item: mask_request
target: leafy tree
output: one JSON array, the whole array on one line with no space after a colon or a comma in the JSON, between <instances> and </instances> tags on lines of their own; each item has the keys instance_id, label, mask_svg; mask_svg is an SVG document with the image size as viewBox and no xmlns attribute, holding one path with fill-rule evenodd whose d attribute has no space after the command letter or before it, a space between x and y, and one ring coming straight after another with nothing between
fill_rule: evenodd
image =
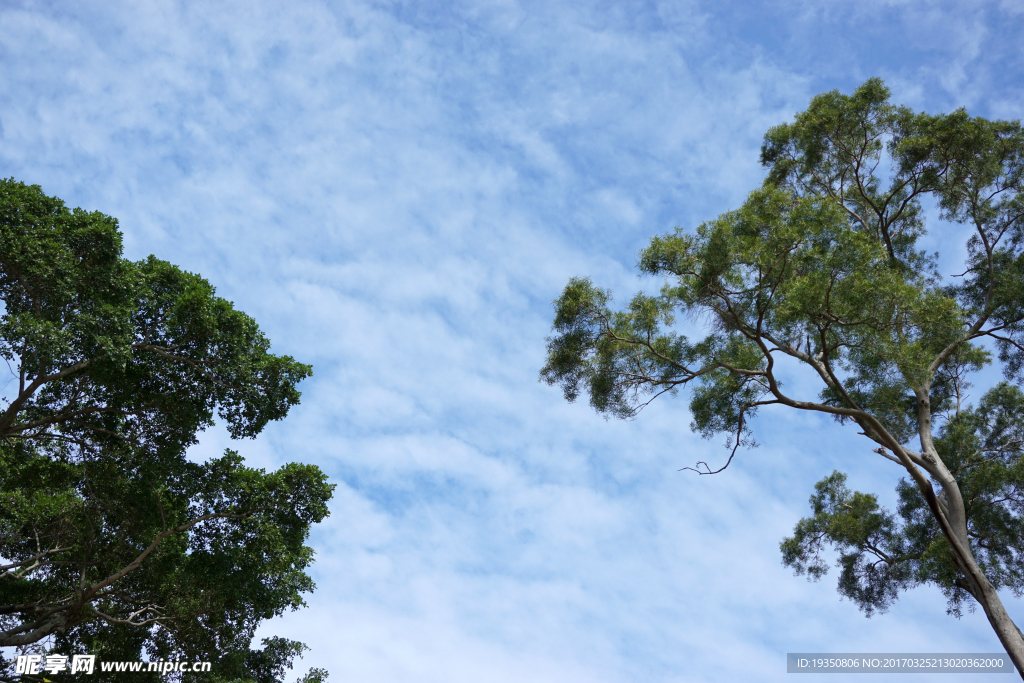
<instances>
[{"instance_id":1,"label":"leafy tree","mask_svg":"<svg viewBox=\"0 0 1024 683\"><path fill-rule=\"evenodd\" d=\"M252 319L218 296L207 281L153 257L134 263L123 258L117 221L100 213L67 209L62 201L12 179L0 181L0 353L12 375L0 391L0 646L17 648L16 653L96 654L99 660L183 660L212 662L212 674L174 674L180 679L268 683L279 680L304 645L281 638L264 639L262 650L249 647L260 622L304 604L302 594L315 588L305 571L315 554L305 543L311 525L324 519L333 487L316 466L292 463L270 473L248 467L234 450L202 464L187 460L186 450L219 414L233 438L255 437L269 421L283 418L300 397L294 385L312 373L309 366L269 353L269 342ZM0 658L0 679L14 680L13 660ZM158 680L157 673L125 674L133 680ZM307 680L322 680L326 674L314 671Z\"/></svg>"},{"instance_id":2,"label":"leafy tree","mask_svg":"<svg viewBox=\"0 0 1024 683\"><path fill-rule=\"evenodd\" d=\"M561 386L568 401L586 391L595 410L610 416L631 417L655 396L689 386L692 427L706 437L723 432L730 435L730 458L715 471L702 461L693 468L703 474L722 471L751 439L750 418L767 406L819 412L856 426L880 456L899 465L908 477L900 481L897 517L879 508L874 496L848 491L839 472L820 481L811 499L813 512L782 545L784 563L815 578L827 571L820 551L830 546L840 550L840 591L868 611L886 609L902 591L920 583L935 583L947 593L951 613L959 614L962 604L980 605L1019 671L1024 671L1024 640L995 591L1002 586L1021 593L1022 495L1021 422L1024 400L1018 387L1024 374L1024 134L1019 123L970 118L963 110L932 116L891 104L883 82L871 78L848 97L836 91L818 96L794 121L768 130L760 155L768 177L740 207L696 228L654 238L638 259L641 272L668 278L659 296L637 294L623 311L610 310L610 294L585 279L572 279L559 299L542 380ZM937 257L918 248L926 217L922 199L935 203L952 230L961 228L966 244L966 271L946 284L936 272ZM962 405L967 376L992 361L995 354L1008 380L987 394L976 409ZM694 342L673 329L676 315L707 322L707 336ZM820 385L819 395L795 395L782 382L801 373Z\"/></svg>"}]
</instances>

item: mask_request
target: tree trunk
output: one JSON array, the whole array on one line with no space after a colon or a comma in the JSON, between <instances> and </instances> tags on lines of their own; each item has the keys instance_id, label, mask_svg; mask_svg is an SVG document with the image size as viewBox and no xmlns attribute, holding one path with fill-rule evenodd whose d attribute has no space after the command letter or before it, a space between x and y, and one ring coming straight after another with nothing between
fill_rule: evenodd
<instances>
[{"instance_id":1,"label":"tree trunk","mask_svg":"<svg viewBox=\"0 0 1024 683\"><path fill-rule=\"evenodd\" d=\"M941 502L928 481L913 466L906 468L918 485L943 533L950 544L955 560L973 589L972 594L981 605L992 627L1013 663L1019 675L1024 679L1024 636L1006 611L996 590L979 566L970 548L965 505L956 479L939 456L934 444L931 427L930 382L915 390L918 401L918 425L922 451L922 467L942 485ZM904 452L905 460L901 459L905 465L910 463L909 453Z\"/></svg>"},{"instance_id":2,"label":"tree trunk","mask_svg":"<svg viewBox=\"0 0 1024 683\"><path fill-rule=\"evenodd\" d=\"M996 634L1012 661L1019 675L1024 679L1024 636L1007 613L997 592L974 561L974 557L970 557L970 562L973 566L973 571L967 573L970 580L977 585L978 601L982 606L989 621Z\"/></svg>"}]
</instances>

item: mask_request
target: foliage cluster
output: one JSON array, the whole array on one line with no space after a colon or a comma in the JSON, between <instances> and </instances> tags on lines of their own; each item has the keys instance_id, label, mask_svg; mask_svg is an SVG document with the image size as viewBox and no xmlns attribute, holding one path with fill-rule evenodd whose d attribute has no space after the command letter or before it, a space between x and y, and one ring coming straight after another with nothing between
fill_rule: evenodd
<instances>
[{"instance_id":1,"label":"foliage cluster","mask_svg":"<svg viewBox=\"0 0 1024 683\"><path fill-rule=\"evenodd\" d=\"M293 463L269 473L248 467L234 450L201 464L187 459L186 450L218 415L234 438L255 437L269 421L283 418L300 399L295 384L312 373L309 366L269 353L269 342L252 319L219 297L206 280L153 257L134 263L123 258L117 221L100 213L67 209L60 200L12 179L0 181L0 353L12 375L3 387L0 433L0 642L17 653L96 654L100 660L181 660L213 662L213 681L264 683L278 681L304 645L281 638L266 638L261 649L249 649L256 628L264 620L304 604L302 594L315 588L306 572L314 553L305 543L311 526L326 517L333 486L316 466ZM1 659L0 680L14 680L13 659ZM119 674L138 681L160 674Z\"/></svg>"}]
</instances>

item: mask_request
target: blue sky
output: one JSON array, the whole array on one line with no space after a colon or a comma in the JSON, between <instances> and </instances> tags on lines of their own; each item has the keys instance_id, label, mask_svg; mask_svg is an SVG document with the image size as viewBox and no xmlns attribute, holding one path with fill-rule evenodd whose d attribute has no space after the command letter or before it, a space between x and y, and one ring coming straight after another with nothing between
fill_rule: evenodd
<instances>
[{"instance_id":1,"label":"blue sky","mask_svg":"<svg viewBox=\"0 0 1024 683\"><path fill-rule=\"evenodd\" d=\"M964 106L975 115L1019 120L1024 100L1024 6L1016 2L518 2L119 2L62 3L7 0L0 6L0 175L39 185L65 202L118 217L130 259L152 254L207 277L223 296L256 318L280 352L314 364L300 406L254 441L235 445L256 466L316 462L338 484L331 517L314 532L316 592L305 609L272 622L265 631L303 640L313 647L295 671L323 665L336 681L623 683L785 679L786 652L995 652L1000 646L980 613L948 618L939 592L920 588L870 620L836 594L833 575L813 585L781 566L778 544L804 514L813 483L836 468L849 473L851 487L877 493L890 505L899 471L852 430L809 415L765 411L754 426L762 447L742 454L721 476L699 477L678 468L725 459L722 443L693 436L684 400L658 400L634 422L606 421L537 381L555 298L571 275L588 275L622 299L659 283L636 278L635 255L650 237L679 226L692 227L738 205L763 177L757 162L763 132L805 108L812 95L882 76L899 102L934 113ZM193 456L201 459L230 445L223 430L210 430ZM956 231L937 229L927 238L941 250ZM1005 595L1012 615L1024 619L1024 603Z\"/></svg>"}]
</instances>

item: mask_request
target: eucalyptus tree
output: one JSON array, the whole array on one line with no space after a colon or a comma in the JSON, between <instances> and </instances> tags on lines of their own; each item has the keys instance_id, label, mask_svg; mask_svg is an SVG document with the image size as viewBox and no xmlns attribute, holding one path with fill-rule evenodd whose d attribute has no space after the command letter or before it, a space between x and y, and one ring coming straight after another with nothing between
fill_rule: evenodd
<instances>
[{"instance_id":1,"label":"eucalyptus tree","mask_svg":"<svg viewBox=\"0 0 1024 683\"><path fill-rule=\"evenodd\" d=\"M898 514L881 509L874 495L850 492L838 471L819 482L811 499L813 511L782 544L784 563L816 579L829 568L821 553L830 547L839 551L840 590L867 612L886 609L902 591L924 582L939 585L949 599L949 612L958 615L963 604L980 605L1019 671L1024 671L1024 639L997 594L999 587L1022 593L1024 396L1020 389L1024 365L1024 197L1021 193L1024 139L1020 123L971 118L964 110L932 116L892 104L883 82L871 78L848 97L835 91L815 97L806 111L767 132L760 155L768 177L739 208L690 230L655 237L638 257L642 273L667 277L659 295L638 294L621 310L612 310L610 294L583 277L571 280L558 300L542 380L559 385L570 402L586 391L595 410L614 417L631 418L653 397L688 386L693 429L705 436L731 434L729 459L715 471L702 461L692 468L703 474L723 471L741 446L752 443L751 418L763 408L820 412L857 429L887 466L901 467ZM946 282L937 273L937 256L920 249L930 205L965 246L965 270ZM963 403L969 375L996 360L1007 378L972 408ZM691 341L673 325L679 315L707 323L705 337ZM821 391L806 395L787 388L815 385ZM803 375L810 383L782 382Z\"/></svg>"},{"instance_id":2,"label":"eucalyptus tree","mask_svg":"<svg viewBox=\"0 0 1024 683\"><path fill-rule=\"evenodd\" d=\"M300 399L295 384L312 374L309 366L269 352L269 342L252 319L219 297L206 280L155 258L132 262L122 257L121 234L115 219L100 213L68 209L60 200L12 179L0 181L0 352L11 375L0 389L0 644L22 654L95 654L102 660L174 659L212 662L213 680L275 682L305 646L282 638L266 638L263 649L249 649L256 627L266 619L304 604L302 594L315 588L306 572L314 553L305 543L311 525L325 518L333 487L315 465L292 463L270 473L248 467L234 450L200 464L187 459L186 450L219 414L233 438L256 437L269 421L283 418ZM12 660L0 658L0 676L12 681ZM160 675L143 672L131 680Z\"/></svg>"}]
</instances>

